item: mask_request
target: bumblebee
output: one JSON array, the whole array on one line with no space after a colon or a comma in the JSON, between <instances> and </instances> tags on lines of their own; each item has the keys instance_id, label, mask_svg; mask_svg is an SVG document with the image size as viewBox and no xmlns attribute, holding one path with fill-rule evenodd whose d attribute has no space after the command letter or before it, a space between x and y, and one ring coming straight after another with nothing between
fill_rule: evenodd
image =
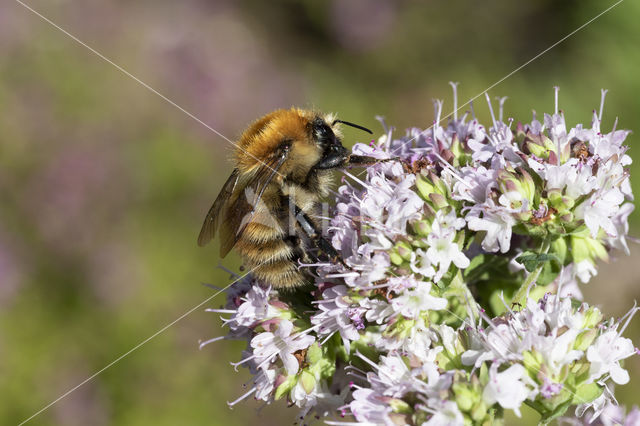
<instances>
[{"instance_id":1,"label":"bumblebee","mask_svg":"<svg viewBox=\"0 0 640 426\"><path fill-rule=\"evenodd\" d=\"M313 111L294 108L274 111L257 120L244 131L237 144L234 156L235 168L221 190L205 218L198 240L200 247L205 245L220 231L220 256L225 257L234 246L241 256L245 265L258 278L276 288L294 288L311 281L309 273L299 267L300 263L310 263L324 257L338 262L339 256L322 234L318 217L322 201L329 193L332 181L332 171L350 165L365 166L384 161L370 157L353 155L343 146L339 126L344 124L372 133L364 127L337 119L331 114L324 115Z\"/></svg>"}]
</instances>

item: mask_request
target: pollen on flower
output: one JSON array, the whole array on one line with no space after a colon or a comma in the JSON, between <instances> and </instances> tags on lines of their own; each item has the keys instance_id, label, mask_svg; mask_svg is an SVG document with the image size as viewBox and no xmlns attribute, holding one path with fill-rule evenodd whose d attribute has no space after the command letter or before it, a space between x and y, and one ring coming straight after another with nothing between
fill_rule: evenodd
<instances>
[{"instance_id":1,"label":"pollen on flower","mask_svg":"<svg viewBox=\"0 0 640 426\"><path fill-rule=\"evenodd\" d=\"M484 127L471 111L458 116L457 83L452 83L454 118L445 124L442 101L436 101L432 128L411 128L400 136L380 118L384 131L379 139L353 146L353 153L386 160L359 173L346 171L333 198L325 238L339 254L341 262L320 261L308 266L317 278L313 286L285 292L271 288L249 276L230 290L225 308L209 310L223 315L229 334L203 342L201 346L223 339L239 339L248 343L234 367L245 366L253 376L246 392L229 405L251 396L268 404L281 399L298 408L301 423L308 415L334 425L409 424L492 425L507 409L519 416L523 403L535 408L543 419L576 413L575 425L609 415L624 418L624 409L616 406L611 384L623 385L631 379L623 361L640 352L623 333L638 308L619 319L607 319L600 310L582 301L579 286L596 275L598 263L615 250L627 251L628 217L633 208L628 166L632 162L624 142L630 131L601 129L606 91L602 92L599 108L591 113L591 124L568 128L560 105L559 88L555 88L553 112L524 123L506 119L506 97L499 98L496 112L486 94L491 121ZM640 418L636 407L626 419Z\"/></svg>"}]
</instances>

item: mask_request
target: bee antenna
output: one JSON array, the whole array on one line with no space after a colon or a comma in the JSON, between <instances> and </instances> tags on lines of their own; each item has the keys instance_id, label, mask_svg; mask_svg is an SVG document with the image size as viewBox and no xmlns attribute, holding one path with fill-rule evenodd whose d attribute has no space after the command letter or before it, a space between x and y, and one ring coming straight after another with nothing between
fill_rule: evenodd
<instances>
[{"instance_id":1,"label":"bee antenna","mask_svg":"<svg viewBox=\"0 0 640 426\"><path fill-rule=\"evenodd\" d=\"M373 132L369 129L365 127L347 121L339 120L334 120L332 124L332 126L336 124L337 123L341 123L358 129L362 130L371 134L373 134Z\"/></svg>"}]
</instances>

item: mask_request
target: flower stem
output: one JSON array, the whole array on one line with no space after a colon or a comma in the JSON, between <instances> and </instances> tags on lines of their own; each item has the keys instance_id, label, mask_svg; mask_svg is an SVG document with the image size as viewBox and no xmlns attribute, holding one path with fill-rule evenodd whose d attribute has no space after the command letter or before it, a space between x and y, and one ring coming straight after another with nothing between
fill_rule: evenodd
<instances>
[{"instance_id":1,"label":"flower stem","mask_svg":"<svg viewBox=\"0 0 640 426\"><path fill-rule=\"evenodd\" d=\"M471 312L475 318L478 318L478 306L476 301L469 288L465 282L464 282L462 270L458 269L458 272L457 272L449 286L449 288L459 290L460 294L466 301Z\"/></svg>"},{"instance_id":2,"label":"flower stem","mask_svg":"<svg viewBox=\"0 0 640 426\"><path fill-rule=\"evenodd\" d=\"M518 305L522 306L526 303L526 299L528 294L530 285L536 281L544 267L545 263L540 263L534 270L530 272L526 279L522 284L512 299L512 305ZM551 240L548 235L543 241L539 254L547 254L551 245Z\"/></svg>"}]
</instances>

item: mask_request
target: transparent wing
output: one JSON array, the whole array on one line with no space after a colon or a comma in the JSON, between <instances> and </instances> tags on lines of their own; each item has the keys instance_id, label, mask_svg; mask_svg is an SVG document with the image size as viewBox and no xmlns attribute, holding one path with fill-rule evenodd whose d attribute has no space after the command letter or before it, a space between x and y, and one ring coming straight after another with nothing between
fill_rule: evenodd
<instances>
[{"instance_id":1,"label":"transparent wing","mask_svg":"<svg viewBox=\"0 0 640 426\"><path fill-rule=\"evenodd\" d=\"M221 243L220 254L222 258L233 248L244 232L248 224L254 220L258 207L262 206L263 211L266 207L262 201L262 197L265 191L271 183L286 160L289 152L288 145L274 153L268 161L261 165L259 169L255 172L247 183L241 189L236 191L238 195L231 203L226 212L224 220L224 225L221 229Z\"/></svg>"},{"instance_id":2,"label":"transparent wing","mask_svg":"<svg viewBox=\"0 0 640 426\"><path fill-rule=\"evenodd\" d=\"M217 229L219 225L221 213L224 211L223 208L232 195L237 184L239 175L238 169L234 169L231 175L223 186L215 201L209 210L201 229L198 239L198 246L205 246L210 240L214 238Z\"/></svg>"}]
</instances>

